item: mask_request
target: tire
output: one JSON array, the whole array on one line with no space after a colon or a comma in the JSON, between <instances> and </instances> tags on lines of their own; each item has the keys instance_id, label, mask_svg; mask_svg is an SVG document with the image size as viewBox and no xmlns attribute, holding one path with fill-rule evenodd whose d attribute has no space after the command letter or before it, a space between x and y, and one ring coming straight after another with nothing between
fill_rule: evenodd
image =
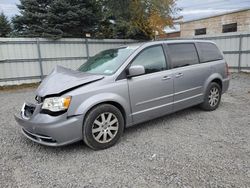
<instances>
[{"instance_id":1,"label":"tire","mask_svg":"<svg viewBox=\"0 0 250 188\"><path fill-rule=\"evenodd\" d=\"M200 106L203 110L210 111L212 111L218 108L219 105L221 100L221 89L220 85L214 82L212 82L208 85L207 92L206 90L204 101Z\"/></svg>"},{"instance_id":2,"label":"tire","mask_svg":"<svg viewBox=\"0 0 250 188\"><path fill-rule=\"evenodd\" d=\"M97 106L90 110L85 119L83 126L83 139L86 145L95 150L99 150L108 148L114 145L120 138L124 130L124 119L122 114L119 109L112 105L108 104L102 104Z\"/></svg>"}]
</instances>

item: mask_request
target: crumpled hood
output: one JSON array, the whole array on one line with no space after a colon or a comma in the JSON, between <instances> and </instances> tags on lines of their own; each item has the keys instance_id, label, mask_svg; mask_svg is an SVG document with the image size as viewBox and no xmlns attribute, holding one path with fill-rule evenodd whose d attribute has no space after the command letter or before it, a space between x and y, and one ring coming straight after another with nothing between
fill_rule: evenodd
<instances>
[{"instance_id":1,"label":"crumpled hood","mask_svg":"<svg viewBox=\"0 0 250 188\"><path fill-rule=\"evenodd\" d=\"M67 90L95 81L102 79L105 76L99 75L95 75L72 70L61 66L57 66L41 83L36 91L36 95L42 97L49 95L59 94L64 91Z\"/></svg>"}]
</instances>

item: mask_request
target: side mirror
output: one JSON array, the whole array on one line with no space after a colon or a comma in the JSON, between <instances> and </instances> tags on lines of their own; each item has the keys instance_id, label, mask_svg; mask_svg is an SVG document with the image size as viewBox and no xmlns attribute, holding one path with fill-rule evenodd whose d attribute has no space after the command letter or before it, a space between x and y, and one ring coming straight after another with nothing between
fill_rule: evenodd
<instances>
[{"instance_id":1,"label":"side mirror","mask_svg":"<svg viewBox=\"0 0 250 188\"><path fill-rule=\"evenodd\" d=\"M145 70L144 66L140 65L136 65L129 67L128 71L128 75L126 76L131 77L138 76L144 74L145 74Z\"/></svg>"}]
</instances>

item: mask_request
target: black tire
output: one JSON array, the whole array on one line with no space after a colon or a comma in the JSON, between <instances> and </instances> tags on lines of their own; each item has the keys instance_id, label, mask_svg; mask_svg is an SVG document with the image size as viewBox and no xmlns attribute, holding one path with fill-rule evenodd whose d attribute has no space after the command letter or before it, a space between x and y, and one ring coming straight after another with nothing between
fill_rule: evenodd
<instances>
[{"instance_id":1,"label":"black tire","mask_svg":"<svg viewBox=\"0 0 250 188\"><path fill-rule=\"evenodd\" d=\"M221 100L221 89L220 85L214 82L212 82L208 85L207 92L206 90L204 101L200 106L203 110L210 111L212 111L218 108L219 105ZM212 91L216 91L217 90L218 92L218 99L216 103L212 103L212 101L210 101L211 95L212 95L211 93ZM213 104L215 105L212 105Z\"/></svg>"},{"instance_id":2,"label":"black tire","mask_svg":"<svg viewBox=\"0 0 250 188\"><path fill-rule=\"evenodd\" d=\"M101 104L91 109L89 113L87 113L83 126L83 139L86 145L95 150L105 149L110 147L114 145L120 138L124 130L124 119L122 114L119 109L112 105L108 104ZM113 122L117 122L118 123L114 123L111 127L109 124ZM104 113L105 121L102 121L103 115ZM107 124L109 116L111 116L109 122ZM103 134L102 135L99 139L99 134ZM94 121L95 123L97 119L98 124L94 123ZM109 136L113 134L113 137ZM118 130L113 130L113 129L117 129ZM97 130L97 132L94 131Z\"/></svg>"}]
</instances>

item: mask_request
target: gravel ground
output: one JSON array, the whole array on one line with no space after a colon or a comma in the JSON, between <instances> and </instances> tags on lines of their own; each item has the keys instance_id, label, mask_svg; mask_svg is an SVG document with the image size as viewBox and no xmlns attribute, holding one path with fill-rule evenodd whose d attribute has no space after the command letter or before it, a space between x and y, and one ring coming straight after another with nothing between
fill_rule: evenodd
<instances>
[{"instance_id":1,"label":"gravel ground","mask_svg":"<svg viewBox=\"0 0 250 188\"><path fill-rule=\"evenodd\" d=\"M118 144L111 148L100 151L93 151L80 142L65 147L53 148L39 145L25 138L21 132L13 117L13 113L18 113L24 100L33 99L33 89L4 92L0 92L0 187L118 187L250 187L250 75L242 74L234 74L229 91L223 95L221 106L214 112L205 112L196 107L192 108L126 129L124 135Z\"/></svg>"}]
</instances>

